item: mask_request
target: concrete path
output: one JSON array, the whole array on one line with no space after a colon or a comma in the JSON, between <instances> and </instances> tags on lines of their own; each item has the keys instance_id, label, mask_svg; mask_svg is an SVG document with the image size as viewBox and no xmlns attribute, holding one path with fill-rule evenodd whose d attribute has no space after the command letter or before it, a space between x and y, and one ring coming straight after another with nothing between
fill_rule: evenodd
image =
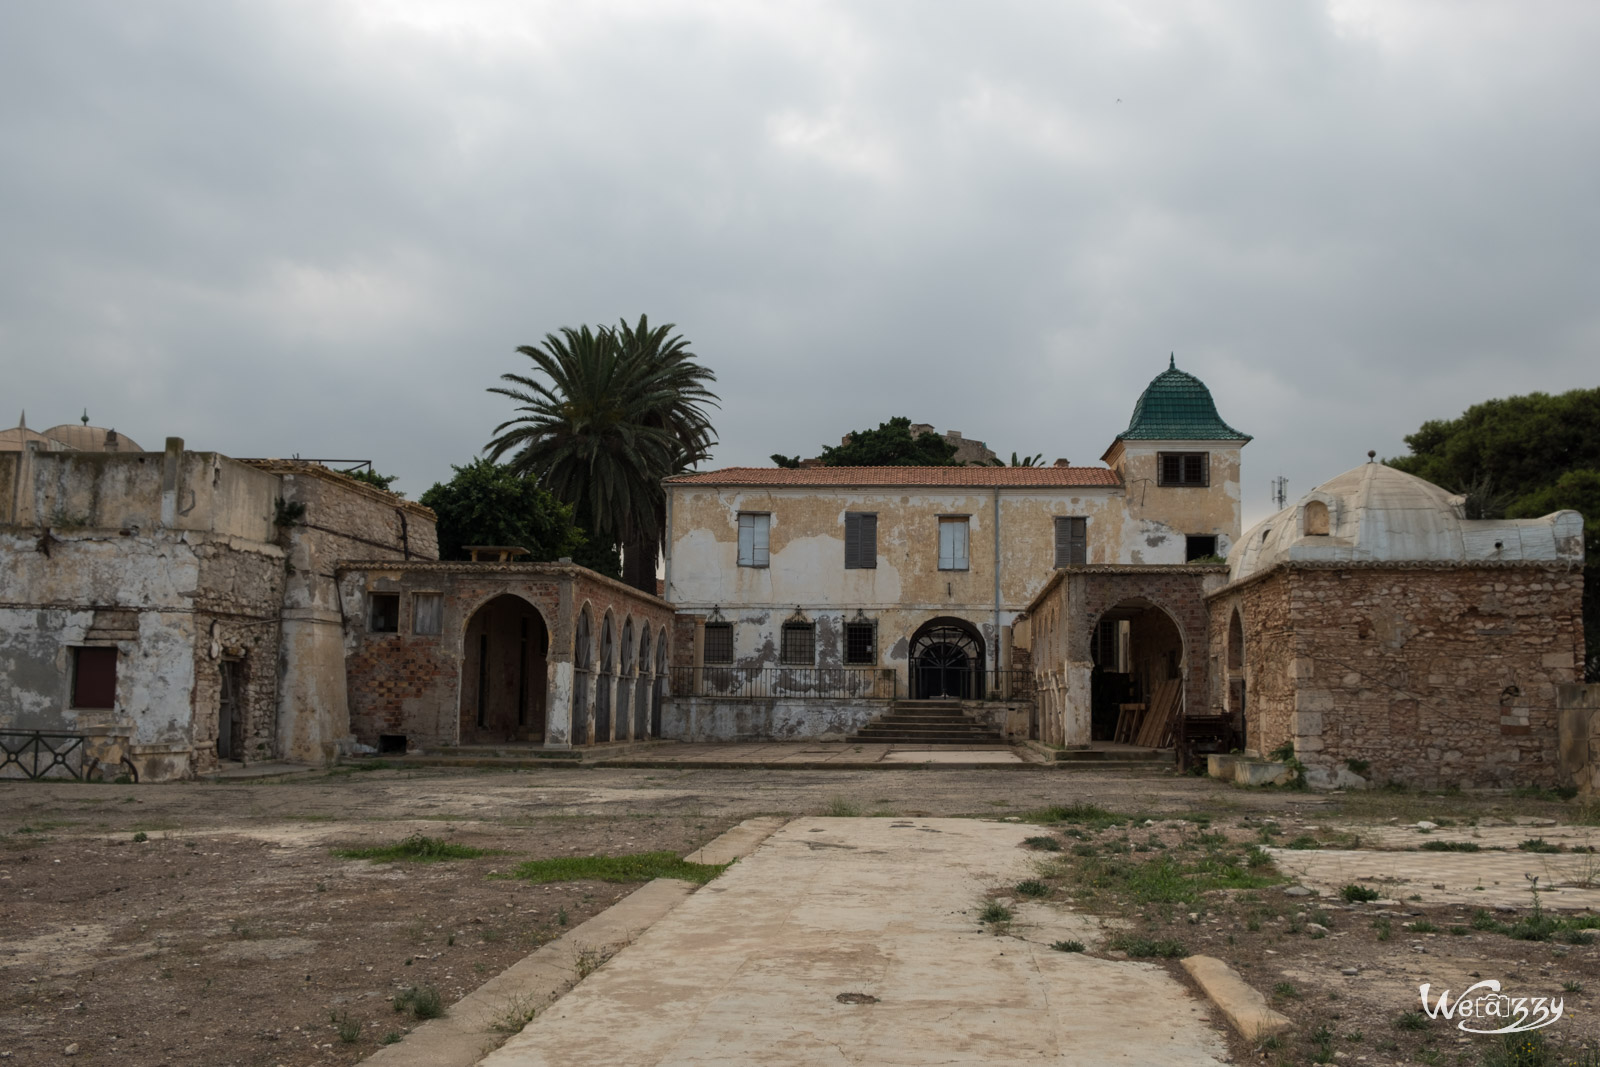
<instances>
[{"instance_id":1,"label":"concrete path","mask_svg":"<svg viewBox=\"0 0 1600 1067\"><path fill-rule=\"evenodd\" d=\"M956 1064L1211 1065L1225 1061L1225 1048L1203 1005L1161 967L1052 951L1047 942L1085 924L1085 917L1032 906L1013 936L996 936L981 927L976 913L988 896L1031 874L1031 854L1018 846L1033 828L968 819L805 819L794 820L714 882L689 897L484 1061L485 1067L616 1065Z\"/></svg>"},{"instance_id":2,"label":"concrete path","mask_svg":"<svg viewBox=\"0 0 1600 1067\"><path fill-rule=\"evenodd\" d=\"M1336 896L1343 886L1358 882L1374 888L1388 898L1410 901L1415 897L1428 904L1464 904L1482 907L1505 905L1525 908L1532 907L1531 878L1538 877L1541 907L1559 909L1600 909L1600 854L1546 854L1515 851L1483 851L1478 853L1362 850L1296 850L1271 848L1267 850L1280 870L1327 896Z\"/></svg>"}]
</instances>

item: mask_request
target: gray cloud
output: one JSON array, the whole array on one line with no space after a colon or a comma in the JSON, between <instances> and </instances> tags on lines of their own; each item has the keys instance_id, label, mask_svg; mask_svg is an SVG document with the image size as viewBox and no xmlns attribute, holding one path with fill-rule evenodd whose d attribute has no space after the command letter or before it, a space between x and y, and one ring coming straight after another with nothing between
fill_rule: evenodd
<instances>
[{"instance_id":1,"label":"gray cloud","mask_svg":"<svg viewBox=\"0 0 1600 1067\"><path fill-rule=\"evenodd\" d=\"M1377 450L1393 455L1416 424L1494 395L1595 385L1597 292L1600 12L1586 4L1415 3L1079 5L472 4L373 2L11 5L0 12L0 318L1 414L26 405L36 425L89 413L153 447L168 433L237 455L370 456L414 495L476 452L508 409L483 389L520 364L512 349L562 325L638 315L677 322L721 380L719 463L764 463L769 452L803 452L897 413L965 431L997 448L1095 461L1169 351L1212 386L1226 419L1257 437L1246 453L1246 514L1265 511L1267 479L1283 472L1297 494Z\"/></svg>"}]
</instances>

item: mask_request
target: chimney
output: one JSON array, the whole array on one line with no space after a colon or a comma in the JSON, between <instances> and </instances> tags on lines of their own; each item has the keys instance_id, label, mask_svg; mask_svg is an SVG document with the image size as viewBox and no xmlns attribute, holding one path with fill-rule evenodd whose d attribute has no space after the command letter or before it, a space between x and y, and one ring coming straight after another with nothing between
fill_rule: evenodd
<instances>
[{"instance_id":1,"label":"chimney","mask_svg":"<svg viewBox=\"0 0 1600 1067\"><path fill-rule=\"evenodd\" d=\"M1070 467L1070 461L1066 458L1057 458L1054 462L1054 467Z\"/></svg>"}]
</instances>

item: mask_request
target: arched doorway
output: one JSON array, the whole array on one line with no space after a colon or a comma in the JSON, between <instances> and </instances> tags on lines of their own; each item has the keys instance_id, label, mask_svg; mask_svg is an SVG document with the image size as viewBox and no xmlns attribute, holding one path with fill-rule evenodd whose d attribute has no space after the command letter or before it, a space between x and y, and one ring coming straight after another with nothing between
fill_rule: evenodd
<instances>
[{"instance_id":1,"label":"arched doorway","mask_svg":"<svg viewBox=\"0 0 1600 1067\"><path fill-rule=\"evenodd\" d=\"M1184 641L1179 626L1163 607L1141 597L1125 599L1103 612L1091 631L1091 735L1093 740L1113 740L1122 704L1151 704L1163 684L1176 682L1181 689L1183 683Z\"/></svg>"},{"instance_id":2,"label":"arched doorway","mask_svg":"<svg viewBox=\"0 0 1600 1067\"><path fill-rule=\"evenodd\" d=\"M636 650L633 621L631 617L623 625L620 649L620 675L617 687L615 718L617 741L631 739L631 698L633 694L635 659Z\"/></svg>"},{"instance_id":3,"label":"arched doorway","mask_svg":"<svg viewBox=\"0 0 1600 1067\"><path fill-rule=\"evenodd\" d=\"M523 598L505 593L485 603L469 619L464 637L460 716L460 743L479 744L519 740L544 741L547 677L548 630L538 611Z\"/></svg>"},{"instance_id":4,"label":"arched doorway","mask_svg":"<svg viewBox=\"0 0 1600 1067\"><path fill-rule=\"evenodd\" d=\"M586 604L581 611L575 629L573 654L574 674L572 727L572 743L580 745L591 743L589 728L590 693L593 683L593 639L590 607Z\"/></svg>"},{"instance_id":5,"label":"arched doorway","mask_svg":"<svg viewBox=\"0 0 1600 1067\"><path fill-rule=\"evenodd\" d=\"M959 618L940 617L923 624L913 635L910 645L909 668L909 686L911 699L982 699L985 691L985 647L981 634L973 625Z\"/></svg>"},{"instance_id":6,"label":"arched doorway","mask_svg":"<svg viewBox=\"0 0 1600 1067\"><path fill-rule=\"evenodd\" d=\"M611 740L611 712L615 686L614 670L615 660L615 643L612 617L609 612L603 619L600 643L599 671L597 682L594 743L605 743Z\"/></svg>"},{"instance_id":7,"label":"arched doorway","mask_svg":"<svg viewBox=\"0 0 1600 1067\"><path fill-rule=\"evenodd\" d=\"M656 670L652 704L650 735L657 738L661 737L662 721L662 704L667 692L668 676L668 662L667 633L664 627L659 634L656 647Z\"/></svg>"},{"instance_id":8,"label":"arched doorway","mask_svg":"<svg viewBox=\"0 0 1600 1067\"><path fill-rule=\"evenodd\" d=\"M642 627L639 656L639 667L633 717L634 725L633 736L637 739L645 738L649 724L649 706L651 673L653 666L651 654L651 633L647 622Z\"/></svg>"}]
</instances>

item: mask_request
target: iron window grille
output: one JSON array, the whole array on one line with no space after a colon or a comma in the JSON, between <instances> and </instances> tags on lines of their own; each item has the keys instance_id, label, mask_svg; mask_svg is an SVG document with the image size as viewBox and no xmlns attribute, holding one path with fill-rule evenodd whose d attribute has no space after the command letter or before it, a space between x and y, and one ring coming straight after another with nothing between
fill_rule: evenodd
<instances>
[{"instance_id":1,"label":"iron window grille","mask_svg":"<svg viewBox=\"0 0 1600 1067\"><path fill-rule=\"evenodd\" d=\"M780 662L785 665L812 666L815 661L815 623L805 622L785 622L782 628L781 637Z\"/></svg>"},{"instance_id":2,"label":"iron window grille","mask_svg":"<svg viewBox=\"0 0 1600 1067\"><path fill-rule=\"evenodd\" d=\"M1209 485L1208 452L1163 452L1158 454L1158 484L1162 486L1195 487L1205 487Z\"/></svg>"},{"instance_id":3,"label":"iron window grille","mask_svg":"<svg viewBox=\"0 0 1600 1067\"><path fill-rule=\"evenodd\" d=\"M738 565L748 567L769 567L769 548L770 514L741 512L738 516Z\"/></svg>"},{"instance_id":4,"label":"iron window grille","mask_svg":"<svg viewBox=\"0 0 1600 1067\"><path fill-rule=\"evenodd\" d=\"M733 663L733 628L731 623L706 623L704 635L704 660L705 664L724 665Z\"/></svg>"},{"instance_id":5,"label":"iron window grille","mask_svg":"<svg viewBox=\"0 0 1600 1067\"><path fill-rule=\"evenodd\" d=\"M1056 517L1055 522L1055 566L1060 567L1087 564L1087 519L1082 517Z\"/></svg>"},{"instance_id":6,"label":"iron window grille","mask_svg":"<svg viewBox=\"0 0 1600 1067\"><path fill-rule=\"evenodd\" d=\"M876 569L877 541L876 533L877 515L873 513L856 513L846 512L845 517L845 569Z\"/></svg>"},{"instance_id":7,"label":"iron window grille","mask_svg":"<svg viewBox=\"0 0 1600 1067\"><path fill-rule=\"evenodd\" d=\"M844 661L846 665L873 665L877 663L876 644L876 624L872 622L847 622L844 624L845 652Z\"/></svg>"}]
</instances>

